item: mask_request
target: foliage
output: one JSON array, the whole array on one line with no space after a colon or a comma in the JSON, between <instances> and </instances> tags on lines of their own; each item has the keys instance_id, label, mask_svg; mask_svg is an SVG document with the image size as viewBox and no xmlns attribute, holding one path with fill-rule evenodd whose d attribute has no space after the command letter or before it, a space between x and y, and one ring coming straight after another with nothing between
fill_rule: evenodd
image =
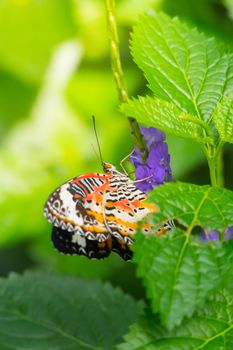
<instances>
[{"instance_id":1,"label":"foliage","mask_svg":"<svg viewBox=\"0 0 233 350\"><path fill-rule=\"evenodd\" d=\"M150 193L150 200L158 206L160 212L154 215L153 224L155 228L165 224L167 220L175 220L178 227L164 237L147 237L139 232L136 238L134 260L137 264L137 271L144 283L154 313L158 313L157 326L150 330L152 338L145 336L142 331L139 342L130 338L126 348L133 349L144 345L146 349L168 346L169 349L188 348L192 349L203 348L211 343L210 349L214 349L215 343L208 340L202 343L188 340L192 337L192 329L187 327L184 339L172 339L171 331L177 326L181 325L180 329L184 329L183 317L190 317L220 288L224 287L232 268L232 242L224 242L224 233L232 224L233 196L231 191L221 188L180 183L160 187ZM142 70L153 93L153 97L147 96L135 98L122 105L121 109L127 116L135 118L146 126L154 126L177 136L191 138L200 144L208 161L212 185L216 186L220 182L218 157L225 142L232 142L232 123L233 57L224 46L182 23L178 18L171 18L164 14L151 11L141 17L132 34L131 49L134 60ZM208 230L218 229L222 242L202 242L199 230ZM168 331L160 335L160 325L165 326ZM213 335L213 339L218 338L217 328ZM159 341L161 337L171 339L164 342ZM220 320L217 312L216 322Z\"/></svg>"},{"instance_id":2,"label":"foliage","mask_svg":"<svg viewBox=\"0 0 233 350\"><path fill-rule=\"evenodd\" d=\"M162 323L169 329L180 323L184 316L191 316L196 309L203 304L204 300L220 287L223 286L231 268L233 261L232 242L204 243L199 236L192 233L196 226L208 229L213 228L218 229L221 233L227 227L233 224L232 212L233 208L233 195L231 191L212 187L178 183L159 187L151 193L151 200L159 206L160 213L155 216L154 224L160 226L168 219L174 219L182 225L184 231L176 229L170 234L163 237L156 237L152 236L148 238L141 234L136 239L134 260L138 263L138 275L142 277L154 311L160 313Z\"/></svg>"},{"instance_id":3,"label":"foliage","mask_svg":"<svg viewBox=\"0 0 233 350\"><path fill-rule=\"evenodd\" d=\"M155 349L178 350L215 350L224 349L228 350L232 349L233 344L232 339L232 331L233 327L232 320L232 300L232 296L225 289L224 291L217 293L215 297L196 313L192 319L187 320L181 326L176 328L172 331L166 332L164 328L160 326L158 317L152 315L150 311L147 311L143 317L136 324L131 327L131 332L125 336L126 342L116 348L119 350L132 350L141 349L150 350Z\"/></svg>"},{"instance_id":4,"label":"foliage","mask_svg":"<svg viewBox=\"0 0 233 350\"><path fill-rule=\"evenodd\" d=\"M129 116L137 118L141 122L149 126L153 125L165 131L179 136L193 138L200 143L209 163L216 163L216 158L225 141L232 142L231 122L232 118L231 97L233 78L233 55L228 53L227 49L220 45L212 38L207 38L195 29L191 29L176 18L172 19L163 14L157 14L152 11L141 18L132 35L132 53L135 61L142 70L154 94L154 98L146 97L141 97L137 100L131 100L129 104L123 105L122 110ZM217 184L214 164L210 170L213 184ZM217 118L219 114L223 115L222 119Z\"/></svg>"},{"instance_id":5,"label":"foliage","mask_svg":"<svg viewBox=\"0 0 233 350\"><path fill-rule=\"evenodd\" d=\"M136 321L141 309L141 304L135 302L133 298L108 284L69 277L38 273L28 273L23 276L13 274L6 280L1 280L0 287L1 306L0 311L0 349L54 349L107 349L114 349L114 345L120 341L122 336L126 333L129 325Z\"/></svg>"}]
</instances>

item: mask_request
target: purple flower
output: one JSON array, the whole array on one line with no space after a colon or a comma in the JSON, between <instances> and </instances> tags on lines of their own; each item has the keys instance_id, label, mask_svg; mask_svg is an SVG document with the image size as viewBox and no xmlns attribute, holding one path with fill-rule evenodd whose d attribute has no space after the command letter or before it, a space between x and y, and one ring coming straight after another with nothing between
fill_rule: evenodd
<instances>
[{"instance_id":1,"label":"purple flower","mask_svg":"<svg viewBox=\"0 0 233 350\"><path fill-rule=\"evenodd\" d=\"M200 235L200 236L203 241L214 240L219 240L219 234L218 232L214 230L210 230L209 232L206 232L203 230Z\"/></svg>"},{"instance_id":2,"label":"purple flower","mask_svg":"<svg viewBox=\"0 0 233 350\"><path fill-rule=\"evenodd\" d=\"M212 240L213 241L220 240L220 236L219 232L215 230L211 230L207 232L203 230L200 235L201 240L206 241ZM233 236L233 226L229 226L231 227L226 228L224 232L224 239L227 240L231 239Z\"/></svg>"},{"instance_id":3,"label":"purple flower","mask_svg":"<svg viewBox=\"0 0 233 350\"><path fill-rule=\"evenodd\" d=\"M225 240L228 240L232 238L233 236L233 226L230 226L225 232L224 236Z\"/></svg>"},{"instance_id":4,"label":"purple flower","mask_svg":"<svg viewBox=\"0 0 233 350\"><path fill-rule=\"evenodd\" d=\"M151 145L151 144L155 142L161 142L165 140L166 136L164 132L160 130L153 127L146 128L144 127L140 127L140 129L142 133L146 144L149 149Z\"/></svg>"},{"instance_id":5,"label":"purple flower","mask_svg":"<svg viewBox=\"0 0 233 350\"><path fill-rule=\"evenodd\" d=\"M165 133L158 129L151 127L148 128L140 127L142 133L147 147L149 152L147 159L145 164L144 164L140 153L137 147L135 147L130 158L131 161L135 168L136 180L143 180L137 183L137 187L141 190L145 192L146 191L151 190L156 186L163 184L165 180L172 181L172 174L170 166L170 156L168 152L168 145L164 142L165 138Z\"/></svg>"}]
</instances>

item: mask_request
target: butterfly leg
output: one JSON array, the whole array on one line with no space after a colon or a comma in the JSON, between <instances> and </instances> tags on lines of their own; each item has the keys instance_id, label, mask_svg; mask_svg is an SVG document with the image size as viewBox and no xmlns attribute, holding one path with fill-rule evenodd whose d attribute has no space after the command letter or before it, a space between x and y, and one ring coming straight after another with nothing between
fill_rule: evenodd
<instances>
[{"instance_id":1,"label":"butterfly leg","mask_svg":"<svg viewBox=\"0 0 233 350\"><path fill-rule=\"evenodd\" d=\"M129 158L130 158L131 154L132 156L133 151L131 152L125 157L120 161L120 165L123 170L124 173L127 177L129 175L123 165L124 162Z\"/></svg>"},{"instance_id":2,"label":"butterfly leg","mask_svg":"<svg viewBox=\"0 0 233 350\"><path fill-rule=\"evenodd\" d=\"M153 177L153 175L149 175L151 176L148 176L144 178L137 180L132 180L133 183L137 183L142 182L149 179Z\"/></svg>"},{"instance_id":3,"label":"butterfly leg","mask_svg":"<svg viewBox=\"0 0 233 350\"><path fill-rule=\"evenodd\" d=\"M103 216L103 220L108 232L111 234L113 234L113 233L107 222L105 209L106 207L106 191L104 191L103 194L102 200Z\"/></svg>"},{"instance_id":4,"label":"butterfly leg","mask_svg":"<svg viewBox=\"0 0 233 350\"><path fill-rule=\"evenodd\" d=\"M131 152L125 157L120 161L120 165L123 170L123 171L126 176L130 176L129 175L123 165L124 162L129 158L130 158L133 152L133 151ZM131 180L130 178L130 182L131 181L134 183L142 182L149 179L153 177L153 175L151 175L142 179L136 180Z\"/></svg>"}]
</instances>

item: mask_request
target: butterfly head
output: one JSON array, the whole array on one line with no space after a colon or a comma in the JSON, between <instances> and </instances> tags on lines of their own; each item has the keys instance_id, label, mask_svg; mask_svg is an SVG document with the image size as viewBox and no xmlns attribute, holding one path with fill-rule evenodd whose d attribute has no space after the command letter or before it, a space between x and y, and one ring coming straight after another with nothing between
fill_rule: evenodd
<instances>
[{"instance_id":1,"label":"butterfly head","mask_svg":"<svg viewBox=\"0 0 233 350\"><path fill-rule=\"evenodd\" d=\"M102 164L104 172L107 174L111 174L118 171L116 169L112 164L104 162L103 162Z\"/></svg>"}]
</instances>

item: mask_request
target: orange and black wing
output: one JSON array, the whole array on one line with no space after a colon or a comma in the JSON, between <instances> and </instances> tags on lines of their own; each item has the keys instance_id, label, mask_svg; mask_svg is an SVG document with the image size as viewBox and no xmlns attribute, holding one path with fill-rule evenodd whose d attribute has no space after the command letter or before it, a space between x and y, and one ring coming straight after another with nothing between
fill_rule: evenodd
<instances>
[{"instance_id":1,"label":"orange and black wing","mask_svg":"<svg viewBox=\"0 0 233 350\"><path fill-rule=\"evenodd\" d=\"M113 186L110 185L106 192L104 205L106 225L113 236L119 240L122 244L132 244L134 235L138 226L139 222L149 215L151 213L158 211L158 208L153 204L146 202L147 195L138 189L135 185L130 179L126 182L124 177L122 182L118 181L117 187L113 181ZM147 222L143 224L146 233Z\"/></svg>"},{"instance_id":2,"label":"orange and black wing","mask_svg":"<svg viewBox=\"0 0 233 350\"><path fill-rule=\"evenodd\" d=\"M70 232L54 226L52 230L52 241L56 249L61 252L65 254L76 255L74 254L85 256L91 259L103 259L109 256L112 251L116 253L121 256L125 261L130 260L132 256L132 252L126 244L122 245L115 237L110 235L108 239L103 242L99 242L96 240L91 240L84 237L82 242L73 242L72 237L72 232Z\"/></svg>"}]
</instances>

